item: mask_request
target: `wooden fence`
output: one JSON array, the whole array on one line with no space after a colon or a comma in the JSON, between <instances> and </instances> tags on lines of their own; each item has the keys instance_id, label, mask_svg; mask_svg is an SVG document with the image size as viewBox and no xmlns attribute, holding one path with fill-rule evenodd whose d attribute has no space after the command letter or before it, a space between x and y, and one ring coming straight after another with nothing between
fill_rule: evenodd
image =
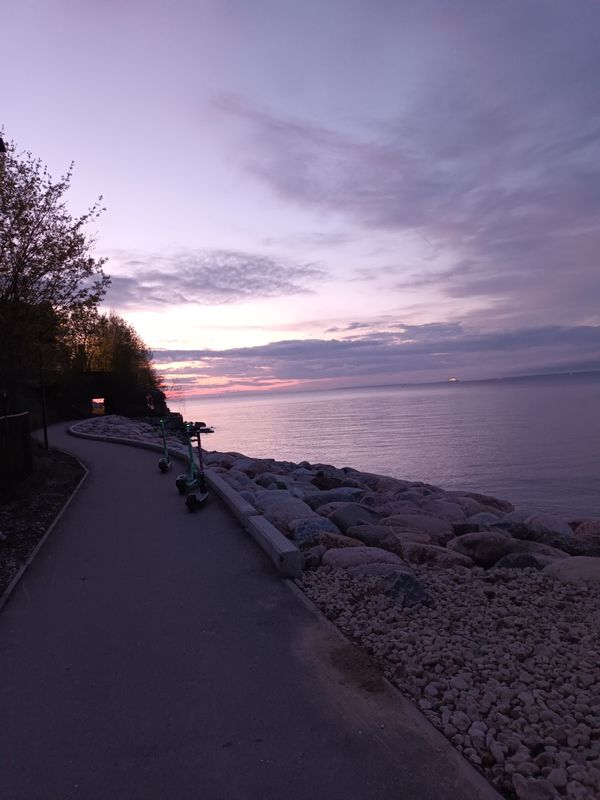
<instances>
[{"instance_id":1,"label":"wooden fence","mask_svg":"<svg viewBox=\"0 0 600 800\"><path fill-rule=\"evenodd\" d=\"M29 415L27 412L0 417L0 493L9 492L12 486L30 474L32 470L32 452L29 425Z\"/></svg>"}]
</instances>

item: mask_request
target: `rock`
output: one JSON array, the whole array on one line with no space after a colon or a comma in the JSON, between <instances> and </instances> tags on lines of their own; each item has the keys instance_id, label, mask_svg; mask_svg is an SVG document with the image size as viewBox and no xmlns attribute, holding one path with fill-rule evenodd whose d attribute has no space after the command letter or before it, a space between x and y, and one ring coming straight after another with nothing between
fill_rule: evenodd
<instances>
[{"instance_id":1,"label":"rock","mask_svg":"<svg viewBox=\"0 0 600 800\"><path fill-rule=\"evenodd\" d=\"M506 532L493 531L489 532L464 534L451 540L447 544L448 549L469 557L478 566L489 568L501 558L512 551L511 547L513 542L512 538Z\"/></svg>"},{"instance_id":2,"label":"rock","mask_svg":"<svg viewBox=\"0 0 600 800\"><path fill-rule=\"evenodd\" d=\"M380 563L398 565L402 564L401 559L396 555L380 548L370 547L363 546L328 550L322 557L322 563L333 568L342 568L347 569L365 564Z\"/></svg>"},{"instance_id":3,"label":"rock","mask_svg":"<svg viewBox=\"0 0 600 800\"><path fill-rule=\"evenodd\" d=\"M365 545L377 545L390 536L390 529L388 526L364 524L363 525L353 526L347 529L346 534L351 537L360 539Z\"/></svg>"},{"instance_id":4,"label":"rock","mask_svg":"<svg viewBox=\"0 0 600 800\"><path fill-rule=\"evenodd\" d=\"M288 523L288 529L292 535L291 537L300 547L309 546L318 543L320 535L325 532L329 532L335 534L339 534L339 530L329 519L317 516L314 517L297 519L293 520Z\"/></svg>"},{"instance_id":5,"label":"rock","mask_svg":"<svg viewBox=\"0 0 600 800\"><path fill-rule=\"evenodd\" d=\"M563 789L566 785L568 780L567 771L563 768L555 768L550 771L546 777L549 782L558 789Z\"/></svg>"},{"instance_id":6,"label":"rock","mask_svg":"<svg viewBox=\"0 0 600 800\"><path fill-rule=\"evenodd\" d=\"M570 558L556 561L543 569L544 573L562 581L583 581L595 583L600 583L600 558L596 557L575 556Z\"/></svg>"},{"instance_id":7,"label":"rock","mask_svg":"<svg viewBox=\"0 0 600 800\"><path fill-rule=\"evenodd\" d=\"M322 557L327 550L326 546L320 545L316 545L304 551L304 569L317 569L321 563Z\"/></svg>"},{"instance_id":8,"label":"rock","mask_svg":"<svg viewBox=\"0 0 600 800\"><path fill-rule=\"evenodd\" d=\"M594 519L590 519L580 523L575 527L574 534L576 538L595 546L600 547L600 520Z\"/></svg>"},{"instance_id":9,"label":"rock","mask_svg":"<svg viewBox=\"0 0 600 800\"><path fill-rule=\"evenodd\" d=\"M343 532L354 526L365 524L372 524L380 521L380 515L367 507L354 503L347 503L339 508L329 515L329 519Z\"/></svg>"},{"instance_id":10,"label":"rock","mask_svg":"<svg viewBox=\"0 0 600 800\"><path fill-rule=\"evenodd\" d=\"M530 569L541 570L553 563L555 559L540 554L536 555L532 553L509 553L498 560L492 567L492 569Z\"/></svg>"},{"instance_id":11,"label":"rock","mask_svg":"<svg viewBox=\"0 0 600 800\"><path fill-rule=\"evenodd\" d=\"M514 510L514 506L509 502L490 496L473 492L463 492L462 497L470 498L483 506L487 507L491 510L496 510L505 513L509 513ZM453 494L451 491L446 494Z\"/></svg>"},{"instance_id":12,"label":"rock","mask_svg":"<svg viewBox=\"0 0 600 800\"><path fill-rule=\"evenodd\" d=\"M501 515L489 512L482 512L473 515L464 520L466 524L474 524L485 527L493 527L498 521Z\"/></svg>"},{"instance_id":13,"label":"rock","mask_svg":"<svg viewBox=\"0 0 600 800\"><path fill-rule=\"evenodd\" d=\"M447 520L425 514L401 514L388 517L381 520L381 524L397 528L421 531L428 534L438 543L442 540L446 541L453 537L453 528L451 523Z\"/></svg>"},{"instance_id":14,"label":"rock","mask_svg":"<svg viewBox=\"0 0 600 800\"><path fill-rule=\"evenodd\" d=\"M465 513L461 506L457 503L451 502L449 500L433 499L429 499L422 503L421 509L435 517L445 519L451 522L457 522L465 519Z\"/></svg>"},{"instance_id":15,"label":"rock","mask_svg":"<svg viewBox=\"0 0 600 800\"><path fill-rule=\"evenodd\" d=\"M314 510L328 503L334 502L349 503L353 502L356 498L364 493L364 489L348 488L340 488L325 491L313 492L305 491L305 502Z\"/></svg>"},{"instance_id":16,"label":"rock","mask_svg":"<svg viewBox=\"0 0 600 800\"><path fill-rule=\"evenodd\" d=\"M431 606L431 598L424 585L408 568L382 564L370 564L352 568L350 572L354 575L376 577L381 585L384 592L400 605L410 607L420 604Z\"/></svg>"},{"instance_id":17,"label":"rock","mask_svg":"<svg viewBox=\"0 0 600 800\"><path fill-rule=\"evenodd\" d=\"M347 504L346 502L339 502L333 502L327 503L315 509L317 514L324 517L329 517L330 514Z\"/></svg>"},{"instance_id":18,"label":"rock","mask_svg":"<svg viewBox=\"0 0 600 800\"><path fill-rule=\"evenodd\" d=\"M363 542L358 539L349 537L339 533L326 532L321 533L319 537L319 543L329 549L333 548L350 547L364 547Z\"/></svg>"},{"instance_id":19,"label":"rock","mask_svg":"<svg viewBox=\"0 0 600 800\"><path fill-rule=\"evenodd\" d=\"M554 533L566 536L572 536L572 531L567 521L560 517L548 514L540 513L529 516L524 520L524 524L536 533Z\"/></svg>"},{"instance_id":20,"label":"rock","mask_svg":"<svg viewBox=\"0 0 600 800\"><path fill-rule=\"evenodd\" d=\"M520 524L524 523L526 519L533 515L529 511L516 509L509 513L504 515L501 520L502 525L509 524Z\"/></svg>"},{"instance_id":21,"label":"rock","mask_svg":"<svg viewBox=\"0 0 600 800\"><path fill-rule=\"evenodd\" d=\"M513 787L517 797L520 800L557 800L560 796L554 786L545 779L541 778L527 778L517 772L513 776Z\"/></svg>"},{"instance_id":22,"label":"rock","mask_svg":"<svg viewBox=\"0 0 600 800\"><path fill-rule=\"evenodd\" d=\"M444 568L452 568L460 566L467 567L472 567L474 563L471 558L457 552L452 551L442 547L409 542L405 542L401 546L402 557L409 562L420 564L429 564Z\"/></svg>"},{"instance_id":23,"label":"rock","mask_svg":"<svg viewBox=\"0 0 600 800\"><path fill-rule=\"evenodd\" d=\"M600 547L587 542L573 534L567 535L551 532L537 532L523 524L511 524L508 531L515 539L533 541L558 549L572 556L600 556Z\"/></svg>"},{"instance_id":24,"label":"rock","mask_svg":"<svg viewBox=\"0 0 600 800\"><path fill-rule=\"evenodd\" d=\"M302 500L292 497L288 500L282 500L281 502L271 505L264 515L269 521L285 533L289 532L289 523L296 521L299 519L318 518L318 515L313 512Z\"/></svg>"},{"instance_id":25,"label":"rock","mask_svg":"<svg viewBox=\"0 0 600 800\"><path fill-rule=\"evenodd\" d=\"M297 499L286 489L282 490L279 489L275 490L261 490L256 492L254 506L263 513L276 504L284 501Z\"/></svg>"}]
</instances>

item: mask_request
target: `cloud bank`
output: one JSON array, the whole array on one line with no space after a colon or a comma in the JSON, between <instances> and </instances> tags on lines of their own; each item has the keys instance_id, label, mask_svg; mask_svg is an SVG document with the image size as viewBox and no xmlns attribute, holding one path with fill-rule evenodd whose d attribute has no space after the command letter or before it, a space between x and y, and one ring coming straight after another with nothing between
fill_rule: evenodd
<instances>
[{"instance_id":1,"label":"cloud bank","mask_svg":"<svg viewBox=\"0 0 600 800\"><path fill-rule=\"evenodd\" d=\"M466 379L516 375L529 373L600 369L600 326L549 326L485 334L470 331L460 323L435 323L419 326L397 323L396 329L332 339L278 341L266 345L222 350L163 350L154 352L158 368L173 384L190 393L212 389L269 388L304 385L308 388L349 385L364 385L385 381L392 383L442 381L453 375Z\"/></svg>"},{"instance_id":2,"label":"cloud bank","mask_svg":"<svg viewBox=\"0 0 600 800\"><path fill-rule=\"evenodd\" d=\"M214 305L238 302L255 298L267 298L310 293L315 282L323 280L326 276L324 271L312 264L296 264L283 259L279 261L267 256L230 250L198 250L182 249L171 253L137 254L115 253L111 260L117 264L117 273L111 275L111 286L105 302L116 308L166 308L186 304Z\"/></svg>"}]
</instances>

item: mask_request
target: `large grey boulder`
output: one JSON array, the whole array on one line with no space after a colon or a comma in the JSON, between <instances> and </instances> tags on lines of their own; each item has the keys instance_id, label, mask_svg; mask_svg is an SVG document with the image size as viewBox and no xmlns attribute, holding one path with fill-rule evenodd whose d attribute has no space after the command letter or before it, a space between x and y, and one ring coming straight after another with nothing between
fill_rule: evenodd
<instances>
[{"instance_id":1,"label":"large grey boulder","mask_svg":"<svg viewBox=\"0 0 600 800\"><path fill-rule=\"evenodd\" d=\"M431 515L437 517L453 522L463 521L466 515L464 510L458 503L452 502L448 499L427 499L421 504L421 509Z\"/></svg>"},{"instance_id":2,"label":"large grey boulder","mask_svg":"<svg viewBox=\"0 0 600 800\"><path fill-rule=\"evenodd\" d=\"M431 605L432 599L425 586L414 574L409 568L383 564L370 564L351 568L350 573L359 577L374 577L383 592L390 597L399 605L409 607L421 604L427 606Z\"/></svg>"},{"instance_id":3,"label":"large grey boulder","mask_svg":"<svg viewBox=\"0 0 600 800\"><path fill-rule=\"evenodd\" d=\"M383 563L397 565L403 564L401 560L397 555L382 549L373 547L347 547L349 548L333 549L329 550L322 556L322 563L333 568L341 568L348 569L362 565L376 563Z\"/></svg>"},{"instance_id":4,"label":"large grey boulder","mask_svg":"<svg viewBox=\"0 0 600 800\"><path fill-rule=\"evenodd\" d=\"M378 522L381 518L378 513L364 506L354 503L348 503L338 508L329 515L329 519L344 533L351 527L363 524L372 524Z\"/></svg>"},{"instance_id":5,"label":"large grey boulder","mask_svg":"<svg viewBox=\"0 0 600 800\"><path fill-rule=\"evenodd\" d=\"M572 581L574 582L583 581L595 583L600 583L600 558L594 557L576 556L568 559L555 561L543 570L544 574L550 575L562 581Z\"/></svg>"},{"instance_id":6,"label":"large grey boulder","mask_svg":"<svg viewBox=\"0 0 600 800\"><path fill-rule=\"evenodd\" d=\"M568 523L565 519L554 515L541 513L536 513L526 518L524 524L536 533L552 533L559 534L563 536L572 536L572 531Z\"/></svg>"},{"instance_id":7,"label":"large grey boulder","mask_svg":"<svg viewBox=\"0 0 600 800\"><path fill-rule=\"evenodd\" d=\"M357 496L364 494L364 490L358 488L344 487L336 489L321 491L315 491L312 486L310 490L306 489L304 499L307 504L314 510L330 502L341 502L345 503L354 502Z\"/></svg>"},{"instance_id":8,"label":"large grey boulder","mask_svg":"<svg viewBox=\"0 0 600 800\"><path fill-rule=\"evenodd\" d=\"M287 527L291 534L291 538L301 547L309 547L318 543L320 535L325 532L338 534L339 530L329 519L318 516L315 517L295 519L289 522Z\"/></svg>"},{"instance_id":9,"label":"large grey boulder","mask_svg":"<svg viewBox=\"0 0 600 800\"><path fill-rule=\"evenodd\" d=\"M471 558L476 565L486 568L490 567L504 556L513 551L513 540L508 533L497 531L464 534L451 540L447 544L448 549Z\"/></svg>"},{"instance_id":10,"label":"large grey boulder","mask_svg":"<svg viewBox=\"0 0 600 800\"><path fill-rule=\"evenodd\" d=\"M574 534L576 538L593 546L600 547L600 519L588 519L578 524L575 529Z\"/></svg>"},{"instance_id":11,"label":"large grey boulder","mask_svg":"<svg viewBox=\"0 0 600 800\"><path fill-rule=\"evenodd\" d=\"M443 544L454 536L452 523L447 520L425 514L401 514L388 517L381 520L381 524L390 526L394 528L398 528L421 531L430 535L436 543Z\"/></svg>"},{"instance_id":12,"label":"large grey boulder","mask_svg":"<svg viewBox=\"0 0 600 800\"><path fill-rule=\"evenodd\" d=\"M301 499L291 498L269 506L268 510L263 514L267 519L280 530L286 534L290 532L289 524L300 519L319 518Z\"/></svg>"},{"instance_id":13,"label":"large grey boulder","mask_svg":"<svg viewBox=\"0 0 600 800\"><path fill-rule=\"evenodd\" d=\"M254 504L257 509L262 512L266 511L274 505L284 501L297 499L288 489L281 489L267 490L263 489L256 492Z\"/></svg>"},{"instance_id":14,"label":"large grey boulder","mask_svg":"<svg viewBox=\"0 0 600 800\"><path fill-rule=\"evenodd\" d=\"M493 570L502 568L513 569L530 569L541 570L553 563L555 559L544 555L531 553L509 553L498 560L492 567Z\"/></svg>"}]
</instances>

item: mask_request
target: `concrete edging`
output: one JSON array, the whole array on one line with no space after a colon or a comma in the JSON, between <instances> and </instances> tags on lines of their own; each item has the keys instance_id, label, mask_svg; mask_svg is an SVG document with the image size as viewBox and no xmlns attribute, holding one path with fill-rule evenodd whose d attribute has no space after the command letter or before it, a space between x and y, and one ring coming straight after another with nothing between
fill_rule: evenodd
<instances>
[{"instance_id":1,"label":"concrete edging","mask_svg":"<svg viewBox=\"0 0 600 800\"><path fill-rule=\"evenodd\" d=\"M209 486L231 511L241 524L268 556L282 576L288 578L298 577L302 571L304 560L301 551L263 516L217 473L207 467L205 474ZM67 429L68 433L74 437L110 443L122 444L162 453L163 449L162 445L121 437L114 437L85 433L76 429L81 423L76 423ZM169 456L176 460L187 462L187 455L168 448Z\"/></svg>"},{"instance_id":2,"label":"concrete edging","mask_svg":"<svg viewBox=\"0 0 600 800\"><path fill-rule=\"evenodd\" d=\"M70 453L59 448L53 448L74 458L80 465L85 472L56 516L26 560L21 566L0 597L0 612L3 609L21 579L49 537L67 509L89 474L89 470L77 457Z\"/></svg>"}]
</instances>

